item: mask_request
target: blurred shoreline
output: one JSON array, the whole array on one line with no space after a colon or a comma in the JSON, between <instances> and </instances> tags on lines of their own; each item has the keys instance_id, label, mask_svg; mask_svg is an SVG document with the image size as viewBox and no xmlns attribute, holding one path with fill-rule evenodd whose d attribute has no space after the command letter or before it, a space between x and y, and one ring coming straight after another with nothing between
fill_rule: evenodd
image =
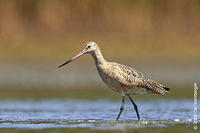
<instances>
[{"instance_id":1,"label":"blurred shoreline","mask_svg":"<svg viewBox=\"0 0 200 133\"><path fill-rule=\"evenodd\" d=\"M64 88L68 89L80 86L80 87L86 88L90 86L97 86L105 88L106 87L103 82L100 78L97 72L96 67L93 61L92 57L87 57L84 59L80 59L60 69L56 67L63 62L59 61L53 62L36 61L36 62L31 61L23 62L9 62L5 63L1 62L0 65L0 89L7 87L8 88L32 88L30 87L37 88L45 89L52 88ZM200 81L200 72L199 70L200 66L200 62L190 61L162 61L158 60L144 61L133 61L127 62L127 60L115 60L119 63L125 64L134 68L142 73L149 78L154 80L167 86L182 88L184 86L188 87L189 86L193 86L193 83Z\"/></svg>"}]
</instances>

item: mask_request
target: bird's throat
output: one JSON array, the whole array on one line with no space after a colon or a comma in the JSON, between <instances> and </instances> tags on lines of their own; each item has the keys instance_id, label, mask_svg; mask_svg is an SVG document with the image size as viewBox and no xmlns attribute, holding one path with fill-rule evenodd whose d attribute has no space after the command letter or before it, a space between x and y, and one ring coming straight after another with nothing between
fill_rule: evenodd
<instances>
[{"instance_id":1,"label":"bird's throat","mask_svg":"<svg viewBox=\"0 0 200 133\"><path fill-rule=\"evenodd\" d=\"M92 53L91 54L93 57L95 61L95 64L98 65L106 63L106 61L103 56L100 50L101 49L98 49Z\"/></svg>"}]
</instances>

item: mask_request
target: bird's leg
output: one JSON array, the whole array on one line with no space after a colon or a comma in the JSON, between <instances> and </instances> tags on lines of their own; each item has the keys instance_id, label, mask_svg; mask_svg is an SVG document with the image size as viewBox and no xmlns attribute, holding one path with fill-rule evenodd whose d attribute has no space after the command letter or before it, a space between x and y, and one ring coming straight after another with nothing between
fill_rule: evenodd
<instances>
[{"instance_id":1,"label":"bird's leg","mask_svg":"<svg viewBox=\"0 0 200 133\"><path fill-rule=\"evenodd\" d=\"M117 122L119 118L124 109L125 96L123 94L122 99L122 103L120 109L120 111L116 119Z\"/></svg>"},{"instance_id":2,"label":"bird's leg","mask_svg":"<svg viewBox=\"0 0 200 133\"><path fill-rule=\"evenodd\" d=\"M129 98L132 103L137 114L138 120L139 122L140 118L137 106L129 94L128 96Z\"/></svg>"}]
</instances>

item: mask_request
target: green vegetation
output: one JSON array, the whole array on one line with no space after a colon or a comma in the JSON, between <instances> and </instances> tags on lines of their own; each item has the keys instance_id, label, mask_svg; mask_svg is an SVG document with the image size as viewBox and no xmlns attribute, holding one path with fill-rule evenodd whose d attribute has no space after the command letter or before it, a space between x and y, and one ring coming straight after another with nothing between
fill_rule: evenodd
<instances>
[{"instance_id":1,"label":"green vegetation","mask_svg":"<svg viewBox=\"0 0 200 133\"><path fill-rule=\"evenodd\" d=\"M140 128L132 128L128 129L114 130L98 130L83 128L67 128L45 129L14 129L16 128L10 129L1 129L1 133L36 133L40 132L45 133L56 133L54 132L63 133L98 133L102 132L107 133L122 133L120 132L127 133L138 133L136 132L145 133L153 132L156 133L169 133L174 132L179 133L188 132L192 132L196 133L199 132L192 129L193 125L191 124L178 124L174 125L166 127L158 127Z\"/></svg>"},{"instance_id":2,"label":"green vegetation","mask_svg":"<svg viewBox=\"0 0 200 133\"><path fill-rule=\"evenodd\" d=\"M58 89L54 88L50 89L35 89L31 88L33 89L0 89L0 99L39 99L58 98L78 99L121 99L121 95L118 93L114 92L111 90L107 88L103 88L93 89L85 88L77 89L79 88L69 89ZM134 99L155 99L164 98L162 99L171 98L176 98L174 99L183 98L193 98L193 90L191 89L171 89L170 93L165 95L152 94L142 95L138 95L134 96Z\"/></svg>"}]
</instances>

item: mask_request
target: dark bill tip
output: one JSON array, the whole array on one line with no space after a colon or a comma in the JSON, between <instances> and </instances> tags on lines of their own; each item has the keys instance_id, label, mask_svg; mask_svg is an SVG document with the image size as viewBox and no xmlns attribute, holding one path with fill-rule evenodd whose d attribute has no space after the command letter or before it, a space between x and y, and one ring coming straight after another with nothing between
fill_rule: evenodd
<instances>
[{"instance_id":1,"label":"dark bill tip","mask_svg":"<svg viewBox=\"0 0 200 133\"><path fill-rule=\"evenodd\" d=\"M63 64L57 67L59 68L67 64L76 59L84 54L85 53L81 51L80 53L75 56L74 57Z\"/></svg>"},{"instance_id":2,"label":"dark bill tip","mask_svg":"<svg viewBox=\"0 0 200 133\"><path fill-rule=\"evenodd\" d=\"M68 61L58 66L58 68L59 68L71 62L73 60L68 60Z\"/></svg>"}]
</instances>

